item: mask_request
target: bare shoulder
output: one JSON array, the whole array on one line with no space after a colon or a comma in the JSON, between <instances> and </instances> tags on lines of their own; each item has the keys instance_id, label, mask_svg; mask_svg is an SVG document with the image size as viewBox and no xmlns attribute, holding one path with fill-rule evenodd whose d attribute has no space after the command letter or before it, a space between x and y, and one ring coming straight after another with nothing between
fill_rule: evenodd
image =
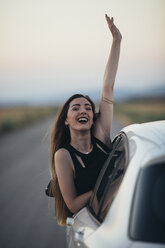
<instances>
[{"instance_id":1,"label":"bare shoulder","mask_svg":"<svg viewBox=\"0 0 165 248\"><path fill-rule=\"evenodd\" d=\"M64 165L69 163L71 159L70 160L70 155L68 151L68 150L65 149L65 148L61 148L55 152L54 158L55 164L62 164Z\"/></svg>"},{"instance_id":2,"label":"bare shoulder","mask_svg":"<svg viewBox=\"0 0 165 248\"><path fill-rule=\"evenodd\" d=\"M56 151L54 156L55 160L62 160L66 159L70 157L68 150L67 150L64 148L60 148L60 149Z\"/></svg>"},{"instance_id":3,"label":"bare shoulder","mask_svg":"<svg viewBox=\"0 0 165 248\"><path fill-rule=\"evenodd\" d=\"M73 167L73 163L70 155L67 149L63 148L61 148L57 151L56 152L54 156L54 158L56 170L58 170L59 167L61 171L61 169L66 169L67 171L71 169L73 171L74 171Z\"/></svg>"}]
</instances>

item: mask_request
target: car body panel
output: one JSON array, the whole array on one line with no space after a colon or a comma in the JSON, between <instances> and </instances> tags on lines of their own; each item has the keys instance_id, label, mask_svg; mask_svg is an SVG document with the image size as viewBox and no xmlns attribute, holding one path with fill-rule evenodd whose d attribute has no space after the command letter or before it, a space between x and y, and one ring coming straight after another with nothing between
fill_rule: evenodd
<instances>
[{"instance_id":1,"label":"car body panel","mask_svg":"<svg viewBox=\"0 0 165 248\"><path fill-rule=\"evenodd\" d=\"M146 248L150 247L155 248L159 248L165 247L165 244L161 244L144 242L138 242L134 240L129 237L129 226L130 216L134 195L136 184L140 169L144 167L149 166L154 163L161 161L165 161L165 121L154 122L141 124L135 124L128 126L121 130L121 133L125 133L128 139L129 153L129 162L128 167L125 174L118 191L106 216L102 224L101 225L92 217L87 208L84 208L74 217L75 219L73 226L71 227L73 232L71 235L75 235L78 230L83 230L83 235L82 242L75 240L74 243L75 246L71 245L70 247L84 247L107 248L111 247L115 248L119 248L123 247L128 248L142 248Z\"/></svg>"},{"instance_id":2,"label":"car body panel","mask_svg":"<svg viewBox=\"0 0 165 248\"><path fill-rule=\"evenodd\" d=\"M79 243L81 242L77 239L76 238L76 234L81 231L82 233L83 231L83 240L87 239L87 237L93 233L98 227L99 226L96 221L93 220L90 216L90 214L86 207L82 208L77 214L73 216L73 224L69 227L67 227L67 236L69 241L68 243L68 247L77 247L77 245L80 247ZM73 238L72 239L72 240L69 239Z\"/></svg>"}]
</instances>

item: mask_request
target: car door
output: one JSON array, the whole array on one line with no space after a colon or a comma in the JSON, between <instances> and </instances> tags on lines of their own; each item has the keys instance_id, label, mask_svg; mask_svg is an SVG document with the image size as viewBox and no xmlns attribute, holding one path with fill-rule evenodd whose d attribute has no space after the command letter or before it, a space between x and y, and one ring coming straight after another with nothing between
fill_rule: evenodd
<instances>
[{"instance_id":1,"label":"car door","mask_svg":"<svg viewBox=\"0 0 165 248\"><path fill-rule=\"evenodd\" d=\"M90 202L88 206L88 209L93 216L96 220L98 222L101 224L103 222L106 215L116 195L123 178L124 175L128 164L128 144L127 139L124 133L121 133L114 139L113 144L113 149L106 162L99 176L92 196Z\"/></svg>"},{"instance_id":2,"label":"car door","mask_svg":"<svg viewBox=\"0 0 165 248\"><path fill-rule=\"evenodd\" d=\"M123 178L123 176L127 167L128 161L128 144L127 139L124 133L120 133L120 134L116 136L113 142L113 148L99 175L91 198L89 204L70 219L68 217L68 223L69 227L67 229L67 243L69 248L78 247L85 247L85 241L89 235L97 230L104 220L113 200L114 199Z\"/></svg>"}]
</instances>

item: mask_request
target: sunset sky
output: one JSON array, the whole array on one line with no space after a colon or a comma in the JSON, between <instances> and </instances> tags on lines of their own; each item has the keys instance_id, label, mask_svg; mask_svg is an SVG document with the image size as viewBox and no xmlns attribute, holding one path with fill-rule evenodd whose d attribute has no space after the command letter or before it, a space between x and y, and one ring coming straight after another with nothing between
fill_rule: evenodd
<instances>
[{"instance_id":1,"label":"sunset sky","mask_svg":"<svg viewBox=\"0 0 165 248\"><path fill-rule=\"evenodd\" d=\"M51 98L55 98L66 93L70 94L80 92L88 93L88 91L100 89L105 67L111 46L112 38L105 19L105 13L114 17L114 22L120 30L123 36L121 50L121 54L115 89L122 88L137 88L137 90L165 84L165 4L165 0L73 0L0 0L0 101L22 101L45 100Z\"/></svg>"}]
</instances>

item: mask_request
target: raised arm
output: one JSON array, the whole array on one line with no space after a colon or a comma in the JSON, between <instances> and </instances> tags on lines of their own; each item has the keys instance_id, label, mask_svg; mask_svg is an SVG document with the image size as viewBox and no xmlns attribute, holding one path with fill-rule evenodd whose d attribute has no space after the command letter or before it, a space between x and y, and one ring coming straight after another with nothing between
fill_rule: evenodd
<instances>
[{"instance_id":1,"label":"raised arm","mask_svg":"<svg viewBox=\"0 0 165 248\"><path fill-rule=\"evenodd\" d=\"M113 94L113 90L117 71L119 59L120 51L120 46L122 37L119 30L117 28L114 24L113 19L114 18L111 18L107 15L105 15L108 25L110 31L112 35L113 39L111 48L110 53L107 64L105 70L101 94L100 104L99 108L100 114L96 122L95 127L94 135L108 145L110 144L110 133L112 124L113 116L113 100L114 102Z\"/></svg>"}]
</instances>

